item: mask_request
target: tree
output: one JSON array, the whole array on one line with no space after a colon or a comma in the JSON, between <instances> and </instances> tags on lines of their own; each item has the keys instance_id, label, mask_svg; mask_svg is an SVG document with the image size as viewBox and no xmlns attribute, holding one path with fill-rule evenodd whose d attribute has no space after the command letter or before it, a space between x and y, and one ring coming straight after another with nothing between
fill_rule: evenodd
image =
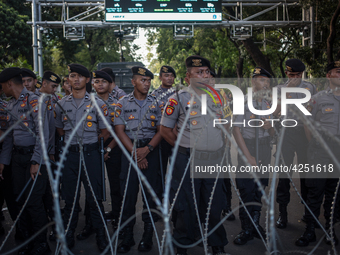
<instances>
[{"instance_id":1,"label":"tree","mask_svg":"<svg viewBox=\"0 0 340 255\"><path fill-rule=\"evenodd\" d=\"M30 27L26 23L28 20L28 16L21 15L13 8L4 3L0 2L0 24L1 28L0 35L0 55L1 57L0 66L4 67L7 63L12 62L19 57L29 53L32 45L27 43L27 38L30 38Z\"/></svg>"}]
</instances>

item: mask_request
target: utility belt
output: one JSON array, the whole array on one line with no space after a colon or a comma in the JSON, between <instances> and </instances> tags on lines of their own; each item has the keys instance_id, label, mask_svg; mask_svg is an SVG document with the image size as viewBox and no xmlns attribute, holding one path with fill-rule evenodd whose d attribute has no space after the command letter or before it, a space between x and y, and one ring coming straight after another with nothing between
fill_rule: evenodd
<instances>
[{"instance_id":1,"label":"utility belt","mask_svg":"<svg viewBox=\"0 0 340 255\"><path fill-rule=\"evenodd\" d=\"M218 159L222 157L224 153L224 149L220 149L216 151L203 151L195 150L195 152L194 157L201 160L214 160ZM178 152L185 155L190 155L190 148L187 148L180 146L179 145ZM224 146L221 147L224 148Z\"/></svg>"},{"instance_id":2,"label":"utility belt","mask_svg":"<svg viewBox=\"0 0 340 255\"><path fill-rule=\"evenodd\" d=\"M32 146L14 146L13 149L14 152L24 155L31 154L35 151L34 150L35 145L30 145Z\"/></svg>"},{"instance_id":3,"label":"utility belt","mask_svg":"<svg viewBox=\"0 0 340 255\"><path fill-rule=\"evenodd\" d=\"M83 146L83 150L84 152L88 152L96 150L100 149L99 148L99 144L97 141L96 143L88 144L84 144ZM78 144L76 145L71 145L68 150L72 152L80 152L80 148Z\"/></svg>"},{"instance_id":4,"label":"utility belt","mask_svg":"<svg viewBox=\"0 0 340 255\"><path fill-rule=\"evenodd\" d=\"M261 145L269 145L271 140L271 137L269 136L267 137L259 138L258 140L258 144ZM245 144L248 145L254 145L256 144L256 140L255 138L249 139L244 138Z\"/></svg>"},{"instance_id":5,"label":"utility belt","mask_svg":"<svg viewBox=\"0 0 340 255\"><path fill-rule=\"evenodd\" d=\"M148 143L149 145L149 142L153 139L149 138L145 138L147 139L138 139L136 142L136 147L138 148L145 147ZM131 141L133 144L135 140L133 139L131 139Z\"/></svg>"}]
</instances>

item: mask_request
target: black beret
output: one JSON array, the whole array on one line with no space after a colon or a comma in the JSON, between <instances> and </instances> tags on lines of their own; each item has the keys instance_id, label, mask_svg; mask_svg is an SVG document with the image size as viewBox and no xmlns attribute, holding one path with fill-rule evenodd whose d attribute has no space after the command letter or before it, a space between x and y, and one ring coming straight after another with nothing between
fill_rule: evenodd
<instances>
[{"instance_id":1,"label":"black beret","mask_svg":"<svg viewBox=\"0 0 340 255\"><path fill-rule=\"evenodd\" d=\"M327 66L327 73L333 69L336 68L340 68L340 61L336 61L329 63Z\"/></svg>"},{"instance_id":2,"label":"black beret","mask_svg":"<svg viewBox=\"0 0 340 255\"><path fill-rule=\"evenodd\" d=\"M303 62L298 59L290 59L285 62L286 66L286 71L293 72L303 72L305 70L305 66Z\"/></svg>"},{"instance_id":3,"label":"black beret","mask_svg":"<svg viewBox=\"0 0 340 255\"><path fill-rule=\"evenodd\" d=\"M22 72L22 70L20 68L16 67L11 67L3 70L0 74L0 83L3 83L17 76L20 76Z\"/></svg>"},{"instance_id":4,"label":"black beret","mask_svg":"<svg viewBox=\"0 0 340 255\"><path fill-rule=\"evenodd\" d=\"M263 68L259 67L256 67L253 72L252 75L252 77L259 76L265 76L269 78L272 78L272 76L268 71Z\"/></svg>"},{"instance_id":5,"label":"black beret","mask_svg":"<svg viewBox=\"0 0 340 255\"><path fill-rule=\"evenodd\" d=\"M63 79L63 84L67 81L69 76L67 74Z\"/></svg>"},{"instance_id":6,"label":"black beret","mask_svg":"<svg viewBox=\"0 0 340 255\"><path fill-rule=\"evenodd\" d=\"M35 79L37 79L36 74L32 71L29 69L25 68L21 68L22 72L22 77L31 77Z\"/></svg>"},{"instance_id":7,"label":"black beret","mask_svg":"<svg viewBox=\"0 0 340 255\"><path fill-rule=\"evenodd\" d=\"M94 78L101 78L106 80L110 83L112 83L112 79L110 75L107 73L103 71L96 71L92 72L93 79Z\"/></svg>"},{"instance_id":8,"label":"black beret","mask_svg":"<svg viewBox=\"0 0 340 255\"><path fill-rule=\"evenodd\" d=\"M115 82L115 74L113 72L112 68L106 67L108 68L103 68L99 71L101 71L105 72L111 76L112 80L112 82Z\"/></svg>"},{"instance_id":9,"label":"black beret","mask_svg":"<svg viewBox=\"0 0 340 255\"><path fill-rule=\"evenodd\" d=\"M88 78L90 77L90 73L86 67L82 65L78 64L70 64L69 63L68 68L69 73L75 72L82 75L83 76Z\"/></svg>"},{"instance_id":10,"label":"black beret","mask_svg":"<svg viewBox=\"0 0 340 255\"><path fill-rule=\"evenodd\" d=\"M151 77L152 80L154 77L153 73L146 68L144 67L139 66L135 66L131 68L133 75L139 75L144 76Z\"/></svg>"},{"instance_id":11,"label":"black beret","mask_svg":"<svg viewBox=\"0 0 340 255\"><path fill-rule=\"evenodd\" d=\"M160 74L165 73L173 73L173 74L176 79L176 73L174 69L170 66L163 65L160 70Z\"/></svg>"},{"instance_id":12,"label":"black beret","mask_svg":"<svg viewBox=\"0 0 340 255\"><path fill-rule=\"evenodd\" d=\"M205 58L204 58L200 56L194 55L189 57L188 57L185 62L187 68L192 67L205 67L205 66L211 69L210 62L210 61Z\"/></svg>"},{"instance_id":13,"label":"black beret","mask_svg":"<svg viewBox=\"0 0 340 255\"><path fill-rule=\"evenodd\" d=\"M43 78L44 80L48 80L55 83L59 84L61 81L60 77L54 73L50 71L46 71L45 73L44 71Z\"/></svg>"}]
</instances>

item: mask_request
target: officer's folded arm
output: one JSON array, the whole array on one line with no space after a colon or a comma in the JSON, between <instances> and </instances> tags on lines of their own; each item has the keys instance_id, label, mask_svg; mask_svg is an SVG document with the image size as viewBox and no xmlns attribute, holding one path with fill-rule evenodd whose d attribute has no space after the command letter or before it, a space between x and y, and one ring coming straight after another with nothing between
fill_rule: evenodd
<instances>
[{"instance_id":1,"label":"officer's folded arm","mask_svg":"<svg viewBox=\"0 0 340 255\"><path fill-rule=\"evenodd\" d=\"M176 134L173 132L173 128L168 127L161 125L160 128L160 135L172 146L174 146L175 142L177 138Z\"/></svg>"},{"instance_id":2,"label":"officer's folded arm","mask_svg":"<svg viewBox=\"0 0 340 255\"><path fill-rule=\"evenodd\" d=\"M98 137L98 139L99 141L102 136L104 139L104 143L110 136L110 134L108 130L106 129L100 129L101 132L100 133Z\"/></svg>"},{"instance_id":3,"label":"officer's folded arm","mask_svg":"<svg viewBox=\"0 0 340 255\"><path fill-rule=\"evenodd\" d=\"M126 135L125 130L125 125L115 125L115 131L118 137L123 144L126 149L131 153L133 149L133 145L129 137Z\"/></svg>"}]
</instances>

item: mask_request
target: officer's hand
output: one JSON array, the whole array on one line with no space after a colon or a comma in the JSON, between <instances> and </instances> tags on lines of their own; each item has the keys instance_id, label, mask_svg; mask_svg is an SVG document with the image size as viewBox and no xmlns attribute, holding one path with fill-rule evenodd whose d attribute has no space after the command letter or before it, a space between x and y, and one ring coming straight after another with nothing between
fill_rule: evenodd
<instances>
[{"instance_id":1,"label":"officer's hand","mask_svg":"<svg viewBox=\"0 0 340 255\"><path fill-rule=\"evenodd\" d=\"M104 161L106 161L110 158L109 153L110 152L106 152L104 156Z\"/></svg>"},{"instance_id":2,"label":"officer's hand","mask_svg":"<svg viewBox=\"0 0 340 255\"><path fill-rule=\"evenodd\" d=\"M0 179L3 180L4 179L2 174L4 169L4 164L0 164Z\"/></svg>"},{"instance_id":3,"label":"officer's hand","mask_svg":"<svg viewBox=\"0 0 340 255\"><path fill-rule=\"evenodd\" d=\"M50 161L51 160L55 162L55 158L53 154L49 154Z\"/></svg>"},{"instance_id":4,"label":"officer's hand","mask_svg":"<svg viewBox=\"0 0 340 255\"><path fill-rule=\"evenodd\" d=\"M146 158L146 157L148 154L150 152L148 147L146 146L141 148L136 149L137 153L137 162L139 162L145 158Z\"/></svg>"},{"instance_id":5,"label":"officer's hand","mask_svg":"<svg viewBox=\"0 0 340 255\"><path fill-rule=\"evenodd\" d=\"M248 158L247 156L247 159L250 165L253 166L257 166L255 157L251 156Z\"/></svg>"},{"instance_id":6,"label":"officer's hand","mask_svg":"<svg viewBox=\"0 0 340 255\"><path fill-rule=\"evenodd\" d=\"M39 169L39 164L35 164L37 165L31 165L30 171L31 177L33 180L34 181ZM39 175L41 175L41 172L39 172Z\"/></svg>"},{"instance_id":7,"label":"officer's hand","mask_svg":"<svg viewBox=\"0 0 340 255\"><path fill-rule=\"evenodd\" d=\"M144 169L148 168L148 163L146 158L142 159L139 163L138 161L138 166L141 170Z\"/></svg>"},{"instance_id":8,"label":"officer's hand","mask_svg":"<svg viewBox=\"0 0 340 255\"><path fill-rule=\"evenodd\" d=\"M264 123L265 124L261 127L266 130L267 130L271 128L272 126L271 122L269 121L265 121L265 120L263 117L262 119Z\"/></svg>"}]
</instances>

